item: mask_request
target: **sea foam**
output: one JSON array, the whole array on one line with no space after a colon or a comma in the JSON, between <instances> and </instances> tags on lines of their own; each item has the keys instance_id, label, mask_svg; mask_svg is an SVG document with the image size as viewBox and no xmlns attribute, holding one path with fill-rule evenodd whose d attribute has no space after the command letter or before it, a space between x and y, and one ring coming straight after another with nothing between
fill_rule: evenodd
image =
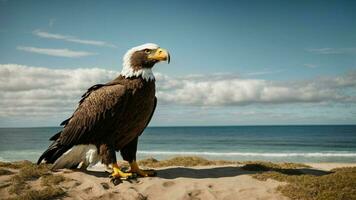
<instances>
[{"instance_id":1,"label":"sea foam","mask_svg":"<svg viewBox=\"0 0 356 200\"><path fill-rule=\"evenodd\" d=\"M356 157L356 153L350 152L343 152L345 153L337 152L316 152L290 153L269 153L247 152L204 152L186 151L182 152L176 151L138 151L139 154L154 155L185 155L206 156L248 156L269 157L292 157L290 156L297 157Z\"/></svg>"}]
</instances>

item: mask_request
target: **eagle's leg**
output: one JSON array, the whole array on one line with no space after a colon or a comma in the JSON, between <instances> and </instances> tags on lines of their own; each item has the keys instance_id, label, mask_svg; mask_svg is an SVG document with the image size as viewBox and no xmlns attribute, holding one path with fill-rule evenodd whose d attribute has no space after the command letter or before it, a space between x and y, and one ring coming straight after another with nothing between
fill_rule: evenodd
<instances>
[{"instance_id":1,"label":"eagle's leg","mask_svg":"<svg viewBox=\"0 0 356 200\"><path fill-rule=\"evenodd\" d=\"M132 177L132 173L129 173L121 171L121 170L118 165L117 163L113 163L112 165L113 171L111 175L109 176L112 178L117 178L125 180L130 178Z\"/></svg>"},{"instance_id":2,"label":"eagle's leg","mask_svg":"<svg viewBox=\"0 0 356 200\"><path fill-rule=\"evenodd\" d=\"M155 176L156 174L157 173L153 170L141 170L136 162L136 156L138 140L138 137L137 137L133 140L123 148L120 151L122 156L125 161L129 162L130 166L129 174L130 173L137 174L137 175L142 177Z\"/></svg>"},{"instance_id":3,"label":"eagle's leg","mask_svg":"<svg viewBox=\"0 0 356 200\"><path fill-rule=\"evenodd\" d=\"M156 176L156 171L154 170L144 170L140 169L138 165L135 160L131 162L130 163L130 171L128 172L133 173L135 173L140 176L143 177L149 177Z\"/></svg>"},{"instance_id":4,"label":"eagle's leg","mask_svg":"<svg viewBox=\"0 0 356 200\"><path fill-rule=\"evenodd\" d=\"M117 163L115 151L111 146L104 144L100 146L100 153L102 157L102 162L107 166L111 164L113 171L111 175L110 174L110 178L115 179L124 179L124 180L132 177L132 173L128 173L121 171L121 170Z\"/></svg>"}]
</instances>

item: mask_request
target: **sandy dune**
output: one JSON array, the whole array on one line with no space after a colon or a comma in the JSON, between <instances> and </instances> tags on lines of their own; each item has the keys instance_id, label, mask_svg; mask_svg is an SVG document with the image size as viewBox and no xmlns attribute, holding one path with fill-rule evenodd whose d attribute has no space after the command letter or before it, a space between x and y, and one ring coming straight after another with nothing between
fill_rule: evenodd
<instances>
[{"instance_id":1,"label":"sandy dune","mask_svg":"<svg viewBox=\"0 0 356 200\"><path fill-rule=\"evenodd\" d=\"M243 169L241 166L237 165L213 166L185 167L174 166L163 168L156 168L157 173L157 177L140 178L123 182L115 186L111 183L107 172L98 171L61 170L53 174L62 175L68 179L59 183L59 187L63 189L66 193L58 198L63 199L124 199L130 200L139 199L152 199L156 200L179 199L202 199L207 200L212 199L259 200L278 200L289 199L275 190L279 185L286 184L274 180L260 181L249 176L259 172ZM317 164L310 163L308 164L319 169L303 169L306 174L322 174L331 167L356 166L356 164L341 164L331 163ZM41 190L40 178L30 183L32 189L37 190ZM0 187L0 198L6 198L10 197L5 187ZM5 183L14 175L1 175L0 180L1 184ZM16 173L16 170L11 170Z\"/></svg>"},{"instance_id":2,"label":"sandy dune","mask_svg":"<svg viewBox=\"0 0 356 200\"><path fill-rule=\"evenodd\" d=\"M76 198L81 199L97 199L95 198L109 199L113 198L118 199L160 199L164 200L171 199L239 199L243 200L254 199L276 199L287 199L275 191L275 188L282 183L271 180L265 182L254 179L248 175L252 172L242 170L235 166L211 166L209 167L196 167L192 168L176 167L157 169L157 177L140 178L136 180L126 181L116 186L108 182L107 174L98 172L90 172L90 174L85 174L81 172L77 172L65 173L66 176L76 181L78 186L74 183L67 183L72 185L68 193L69 197L64 199Z\"/></svg>"}]
</instances>

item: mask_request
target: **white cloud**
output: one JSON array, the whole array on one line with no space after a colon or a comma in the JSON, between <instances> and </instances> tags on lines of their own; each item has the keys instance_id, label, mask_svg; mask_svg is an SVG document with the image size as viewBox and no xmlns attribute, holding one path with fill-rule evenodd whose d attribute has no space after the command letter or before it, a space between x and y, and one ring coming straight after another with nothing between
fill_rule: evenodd
<instances>
[{"instance_id":1,"label":"white cloud","mask_svg":"<svg viewBox=\"0 0 356 200\"><path fill-rule=\"evenodd\" d=\"M81 95L85 92L87 88L94 84L108 81L118 75L118 72L96 68L86 69L81 68L77 69L53 69L38 67L34 67L12 64L0 65L0 116L4 117L9 116L19 116L26 115L33 116L56 115L66 113L63 118L70 114L74 109Z\"/></svg>"},{"instance_id":2,"label":"white cloud","mask_svg":"<svg viewBox=\"0 0 356 200\"><path fill-rule=\"evenodd\" d=\"M352 47L350 48L321 48L307 49L308 52L319 54L328 54L326 55L331 54L355 54L356 52L356 48Z\"/></svg>"},{"instance_id":3,"label":"white cloud","mask_svg":"<svg viewBox=\"0 0 356 200\"><path fill-rule=\"evenodd\" d=\"M96 53L89 52L83 51L75 51L68 49L56 49L42 48L32 47L22 46L18 46L17 49L23 51L34 53L42 54L47 55L61 57L68 57L73 58L89 56L96 55Z\"/></svg>"},{"instance_id":4,"label":"white cloud","mask_svg":"<svg viewBox=\"0 0 356 200\"><path fill-rule=\"evenodd\" d=\"M342 76L319 78L313 80L297 81L285 81L281 82L258 79L249 79L231 76L223 76L219 75L220 78L216 79L208 76L196 76L193 79L189 77L178 78L173 78L161 75L157 77L158 81L158 96L160 100L168 104L177 104L201 106L219 106L261 104L277 104L300 103L319 103L338 102L342 103L347 102L355 102L356 84L356 73L353 72Z\"/></svg>"},{"instance_id":5,"label":"white cloud","mask_svg":"<svg viewBox=\"0 0 356 200\"><path fill-rule=\"evenodd\" d=\"M342 103L351 105L356 102L355 96L356 92L356 72L351 72L342 76L318 78L313 80L297 81L272 81L257 79L246 79L231 74L203 75L198 75L182 77L171 77L156 72L157 84L157 95L161 106L168 105L204 107L208 109L217 106L229 106L252 105L257 104L261 106L282 104L286 105L295 103L308 105L328 103ZM73 112L82 94L92 85L98 83L104 83L111 80L117 76L119 72L97 68L57 69L10 64L0 64L0 117L5 118L11 116L46 117L51 118L55 117L65 119Z\"/></svg>"},{"instance_id":6,"label":"white cloud","mask_svg":"<svg viewBox=\"0 0 356 200\"><path fill-rule=\"evenodd\" d=\"M77 43L82 44L97 46L108 47L115 48L118 46L108 43L108 42L93 40L88 40L80 39L76 37L67 35L56 34L43 31L39 30L34 30L33 33L35 35L42 38L54 39L61 40L69 42ZM53 25L53 22L52 23Z\"/></svg>"}]
</instances>

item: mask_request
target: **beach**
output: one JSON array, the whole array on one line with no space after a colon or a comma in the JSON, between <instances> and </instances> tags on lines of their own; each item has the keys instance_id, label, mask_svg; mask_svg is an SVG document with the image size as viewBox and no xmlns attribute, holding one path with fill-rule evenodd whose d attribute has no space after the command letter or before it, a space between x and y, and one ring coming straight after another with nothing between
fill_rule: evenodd
<instances>
[{"instance_id":1,"label":"beach","mask_svg":"<svg viewBox=\"0 0 356 200\"><path fill-rule=\"evenodd\" d=\"M350 125L325 126L245 126L211 127L148 127L139 140L137 156L140 167L157 170L157 177L136 178L122 181L119 185L114 185L109 178L110 173L105 171L106 167L98 165L85 171L67 169L55 171L51 171L47 165L38 166L34 164L50 143L49 138L55 133L59 131L61 127L21 128L0 128L0 197L2 199L122 199L130 200L137 199L229 199L247 200L251 199L267 200L292 199L333 200L356 199L356 126ZM116 153L121 166L127 167L127 163L123 162L120 153Z\"/></svg>"},{"instance_id":2,"label":"beach","mask_svg":"<svg viewBox=\"0 0 356 200\"><path fill-rule=\"evenodd\" d=\"M356 176L356 163L309 163L305 164L291 163L278 163L255 161L242 162L236 161L215 161L197 157L178 157L168 160L158 161L154 159L147 159L140 162L141 167L146 164L146 168L155 169L157 173L156 177L137 178L123 181L115 186L108 177L109 173L104 171L105 169L99 166L89 171L62 169L55 172L34 165L30 162L12 162L12 164L1 162L2 175L0 177L0 198L5 199L13 198L22 199L38 199L42 198L49 199L124 199L128 200L145 199L234 199L247 200L251 199L270 200L278 200L297 199L285 192L291 186L296 187L292 191L304 191L303 185L295 186L289 179L304 177L308 181L309 177L311 182L323 178L322 184L328 184L330 179L346 185L355 180ZM350 180L338 180L337 173L349 173ZM343 192L353 198L355 188L349 190L345 188ZM319 196L330 191L319 190ZM328 189L338 189L333 187L345 187L341 186L332 186ZM339 171L330 171L335 168L343 169ZM341 191L331 191L338 194ZM335 199L329 193L330 199ZM10 171L4 174L4 170ZM281 180L281 176L287 180ZM274 178L273 174L279 175Z\"/></svg>"}]
</instances>

